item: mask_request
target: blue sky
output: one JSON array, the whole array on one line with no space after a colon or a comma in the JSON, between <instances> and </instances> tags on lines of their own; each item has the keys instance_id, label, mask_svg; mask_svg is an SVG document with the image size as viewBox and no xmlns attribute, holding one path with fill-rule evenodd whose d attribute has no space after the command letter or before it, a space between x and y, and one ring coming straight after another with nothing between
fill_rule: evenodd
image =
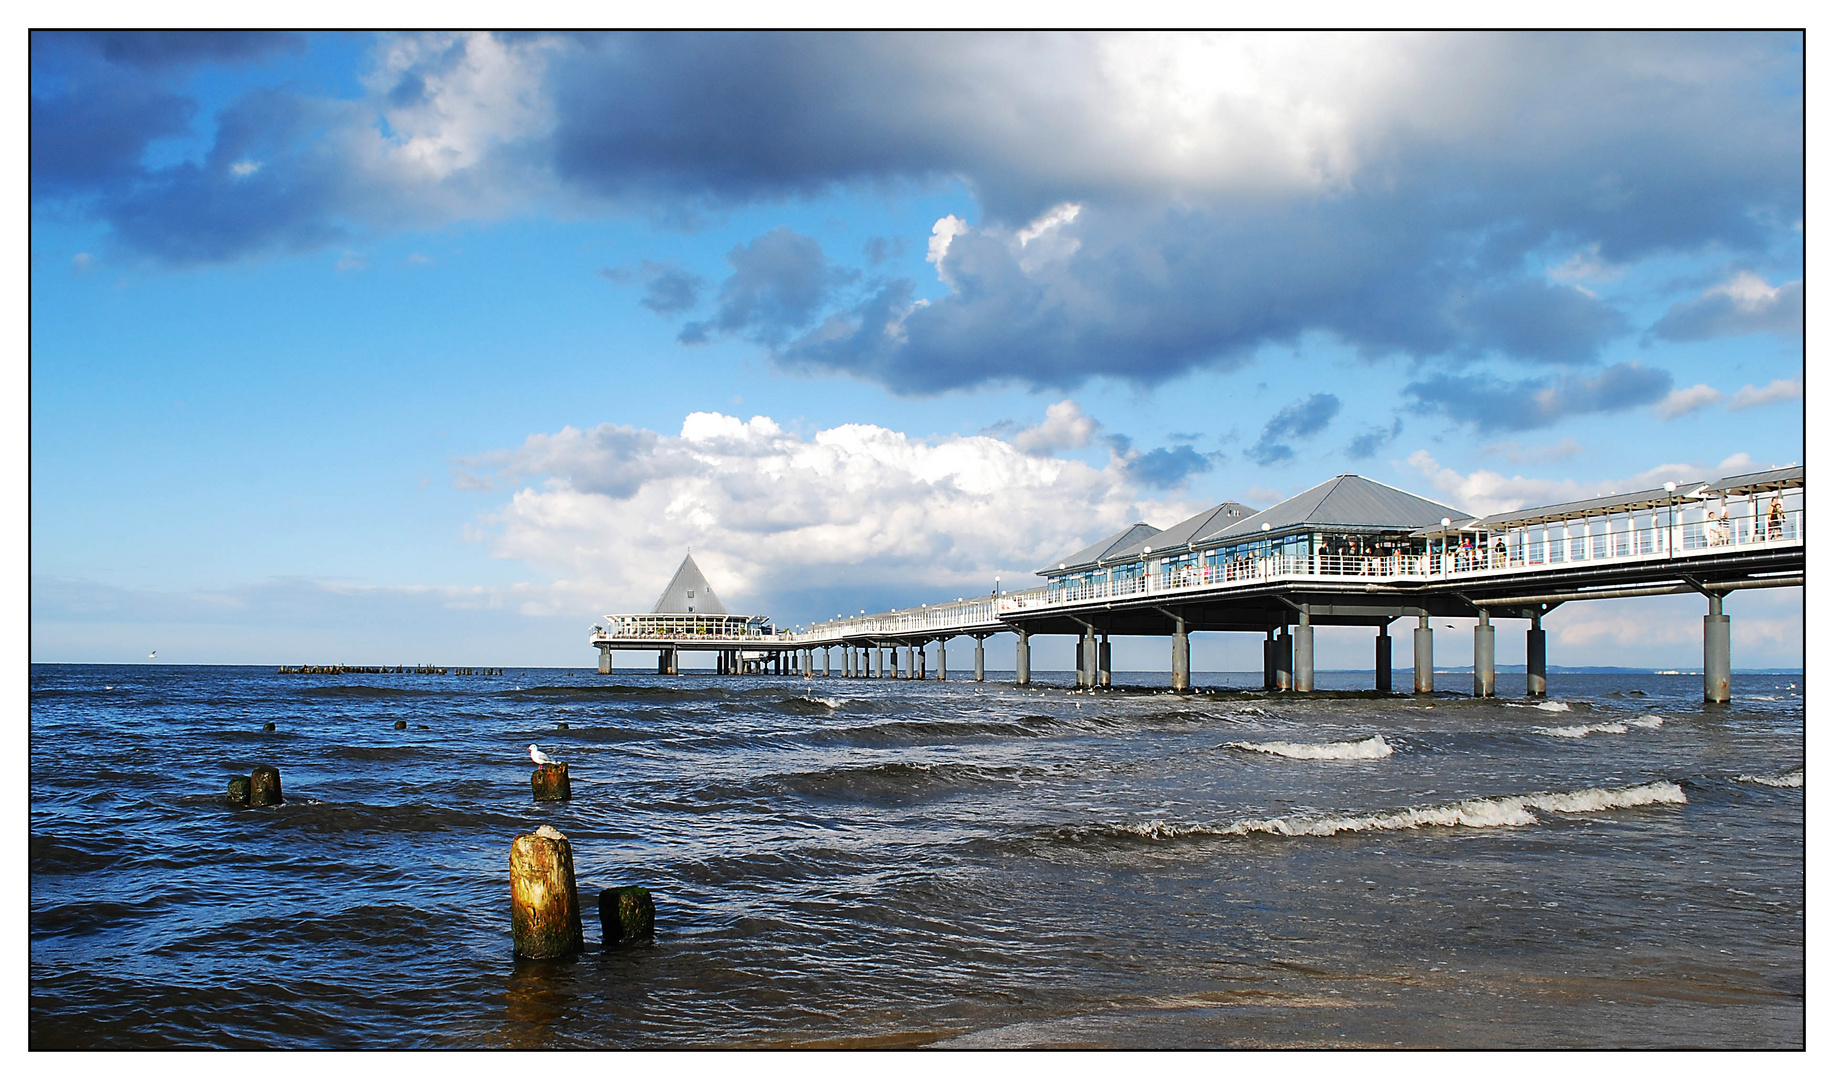
<instances>
[{"instance_id":1,"label":"blue sky","mask_svg":"<svg viewBox=\"0 0 1834 1080\"><path fill-rule=\"evenodd\" d=\"M1163 526L1223 498L1260 506L1350 470L1477 512L1803 460L1803 55L1800 35L595 37L265 35L33 35L31 303L32 654L35 661L317 662L588 663L582 634L605 612L648 607L688 545L732 608L770 612L782 624L1026 582L1026 572L1138 518ZM1697 664L1697 606L1683 599L1565 607L1549 622L1551 663ZM1739 666L1801 663L1800 590L1732 599ZM1253 666L1249 642L1199 641L1196 666ZM1321 640L1321 664L1366 667L1366 641ZM1139 642L1116 663L1160 667L1163 642Z\"/></svg>"}]
</instances>

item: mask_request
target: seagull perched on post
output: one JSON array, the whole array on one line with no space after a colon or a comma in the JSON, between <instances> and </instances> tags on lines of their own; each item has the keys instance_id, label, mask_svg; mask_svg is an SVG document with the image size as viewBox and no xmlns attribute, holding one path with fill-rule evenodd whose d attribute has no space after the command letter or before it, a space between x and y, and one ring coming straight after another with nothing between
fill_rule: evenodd
<instances>
[{"instance_id":1,"label":"seagull perched on post","mask_svg":"<svg viewBox=\"0 0 1834 1080\"><path fill-rule=\"evenodd\" d=\"M529 747L530 757L535 764L544 766L556 763L554 759L538 749L537 745L532 743Z\"/></svg>"}]
</instances>

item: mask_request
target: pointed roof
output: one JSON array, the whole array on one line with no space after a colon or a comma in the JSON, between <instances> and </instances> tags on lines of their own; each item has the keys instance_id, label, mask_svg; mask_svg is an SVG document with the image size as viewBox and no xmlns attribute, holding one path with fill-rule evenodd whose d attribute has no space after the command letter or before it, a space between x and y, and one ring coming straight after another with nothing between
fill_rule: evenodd
<instances>
[{"instance_id":1,"label":"pointed roof","mask_svg":"<svg viewBox=\"0 0 1834 1080\"><path fill-rule=\"evenodd\" d=\"M1256 512L1253 508L1230 500L1208 509L1184 521L1109 554L1104 561L1120 561L1141 556L1150 547L1154 553L1187 547L1194 537L1218 534L1237 521Z\"/></svg>"},{"instance_id":2,"label":"pointed roof","mask_svg":"<svg viewBox=\"0 0 1834 1080\"><path fill-rule=\"evenodd\" d=\"M1059 560L1057 565L1038 570L1037 574L1044 576L1095 565L1103 559L1124 548L1137 543L1142 543L1161 530L1144 522L1137 522L1127 528Z\"/></svg>"},{"instance_id":3,"label":"pointed roof","mask_svg":"<svg viewBox=\"0 0 1834 1080\"><path fill-rule=\"evenodd\" d=\"M690 555L686 556L651 611L652 614L728 614Z\"/></svg>"},{"instance_id":4,"label":"pointed roof","mask_svg":"<svg viewBox=\"0 0 1834 1080\"><path fill-rule=\"evenodd\" d=\"M1358 530L1414 529L1439 523L1443 518L1461 519L1471 516L1462 511L1354 474L1342 474L1259 513L1235 521L1222 530L1193 538L1196 544L1215 539L1240 539L1265 531L1281 531L1303 527L1323 527Z\"/></svg>"}]
</instances>

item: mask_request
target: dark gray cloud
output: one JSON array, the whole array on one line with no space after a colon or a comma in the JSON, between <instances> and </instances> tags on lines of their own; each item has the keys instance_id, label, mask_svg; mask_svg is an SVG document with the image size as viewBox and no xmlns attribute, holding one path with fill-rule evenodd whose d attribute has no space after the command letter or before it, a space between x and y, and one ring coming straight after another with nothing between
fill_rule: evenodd
<instances>
[{"instance_id":1,"label":"dark gray cloud","mask_svg":"<svg viewBox=\"0 0 1834 1080\"><path fill-rule=\"evenodd\" d=\"M1633 362L1616 364L1591 377L1568 374L1560 377L1507 381L1491 375L1437 375L1409 384L1403 391L1416 400L1419 412L1439 413L1480 428L1516 431L1549 426L1572 415L1620 411L1660 401L1674 385L1670 373Z\"/></svg>"},{"instance_id":2,"label":"dark gray cloud","mask_svg":"<svg viewBox=\"0 0 1834 1080\"><path fill-rule=\"evenodd\" d=\"M644 260L635 268L624 267L602 268L597 273L618 286L628 286L641 280L644 290L640 304L659 315L669 317L681 314L698 306L705 283L704 279L676 263L663 261Z\"/></svg>"},{"instance_id":3,"label":"dark gray cloud","mask_svg":"<svg viewBox=\"0 0 1834 1080\"><path fill-rule=\"evenodd\" d=\"M1291 459L1296 455L1286 440L1305 438L1322 431L1341 410L1341 402L1334 394L1320 393L1289 405L1277 412L1265 425L1257 443L1245 452L1251 459L1264 466Z\"/></svg>"},{"instance_id":4,"label":"dark gray cloud","mask_svg":"<svg viewBox=\"0 0 1834 1080\"><path fill-rule=\"evenodd\" d=\"M1124 466L1127 475L1136 482L1148 486L1163 489L1174 488L1184 483L1194 474L1210 471L1215 465L1215 459L1221 455L1199 453L1190 444L1179 444L1169 447L1157 448L1131 458Z\"/></svg>"},{"instance_id":5,"label":"dark gray cloud","mask_svg":"<svg viewBox=\"0 0 1834 1080\"><path fill-rule=\"evenodd\" d=\"M683 328L687 342L732 334L767 344L787 367L858 375L910 394L997 382L1067 389L1099 375L1152 384L1199 367L1232 368L1266 345L1325 333L1365 353L1456 361L1496 357L1566 366L1591 364L1627 327L1612 303L1542 276L1549 259L1583 248L1610 265L1709 249L1756 256L1803 214L1802 35L1519 34L1372 36L1354 47L1380 52L1382 79L1350 97L1293 57L1261 74L1316 111L1229 98L1195 120L1156 113L1151 80L1131 83L1111 53L1151 41L1086 35L669 34L515 38L506 46L538 89L545 119L482 131L476 124L525 105L453 79L470 44L438 38L361 100L310 99L273 89L247 94L212 118L200 117L168 73L186 65L239 62L296 46L287 38L88 37L33 50L33 198L81 200L131 250L171 264L195 264L343 242L349 235L550 203L693 222L741 207L862 187L893 192L960 182L973 196L974 230L952 239L941 283L883 280L862 292L837 287L845 273L783 236L746 245L712 317ZM141 163L149 143L213 118L217 132L204 161L151 170ZM463 167L436 175L389 161L399 135L397 109ZM1660 336L1718 333L1740 324L1721 308L1670 312ZM1072 201L1082 212L1027 247L1027 222ZM682 312L689 292L679 280L647 297L657 309ZM1307 127L1317 111L1344 118L1343 134ZM863 252L876 266L894 248L884 244Z\"/></svg>"},{"instance_id":6,"label":"dark gray cloud","mask_svg":"<svg viewBox=\"0 0 1834 1080\"><path fill-rule=\"evenodd\" d=\"M856 273L830 265L818 241L781 226L731 250L725 258L734 271L721 285L713 318L685 325L679 339L686 344L703 344L715 335L740 335L772 345L808 324L837 288L853 279Z\"/></svg>"},{"instance_id":7,"label":"dark gray cloud","mask_svg":"<svg viewBox=\"0 0 1834 1080\"><path fill-rule=\"evenodd\" d=\"M1402 422L1398 417L1389 428L1368 428L1352 439L1345 452L1351 458L1361 460L1370 458L1400 435L1403 429Z\"/></svg>"},{"instance_id":8,"label":"dark gray cloud","mask_svg":"<svg viewBox=\"0 0 1834 1080\"><path fill-rule=\"evenodd\" d=\"M1746 288L1738 291L1728 288L1712 290L1697 298L1673 305L1650 330L1651 337L1674 341L1691 341L1762 332L1801 337L1804 328L1803 281L1788 282L1769 291L1760 279L1748 277L1743 280Z\"/></svg>"}]
</instances>

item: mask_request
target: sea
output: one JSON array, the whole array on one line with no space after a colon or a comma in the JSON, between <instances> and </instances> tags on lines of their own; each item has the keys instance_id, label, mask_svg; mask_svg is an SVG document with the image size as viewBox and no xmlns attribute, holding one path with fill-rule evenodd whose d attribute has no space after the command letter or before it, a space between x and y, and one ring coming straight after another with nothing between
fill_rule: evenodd
<instances>
[{"instance_id":1,"label":"sea","mask_svg":"<svg viewBox=\"0 0 1834 1080\"><path fill-rule=\"evenodd\" d=\"M1521 675L1499 675L1501 697L1374 695L1368 673L1320 673L1318 694L1264 694L1258 673L1196 673L1196 694L1170 694L1165 672L1116 672L1116 689L1075 691L1070 673L1041 673L1029 689L994 671L985 683L508 669L500 675L296 675L251 666L33 665L30 672L29 1044L32 1048L1689 1047L1798 1048L1805 1046L1804 676L1736 675L1730 706L1703 706L1698 674L1552 674L1548 700L1525 699ZM567 960L518 960L511 949L508 857L514 836L547 824L571 840L588 950ZM595 909L600 889L646 885L657 908L654 940L604 946ZM284 805L237 810L225 798L229 778L265 763L281 770ZM529 744L569 764L571 802L534 802Z\"/></svg>"}]
</instances>

